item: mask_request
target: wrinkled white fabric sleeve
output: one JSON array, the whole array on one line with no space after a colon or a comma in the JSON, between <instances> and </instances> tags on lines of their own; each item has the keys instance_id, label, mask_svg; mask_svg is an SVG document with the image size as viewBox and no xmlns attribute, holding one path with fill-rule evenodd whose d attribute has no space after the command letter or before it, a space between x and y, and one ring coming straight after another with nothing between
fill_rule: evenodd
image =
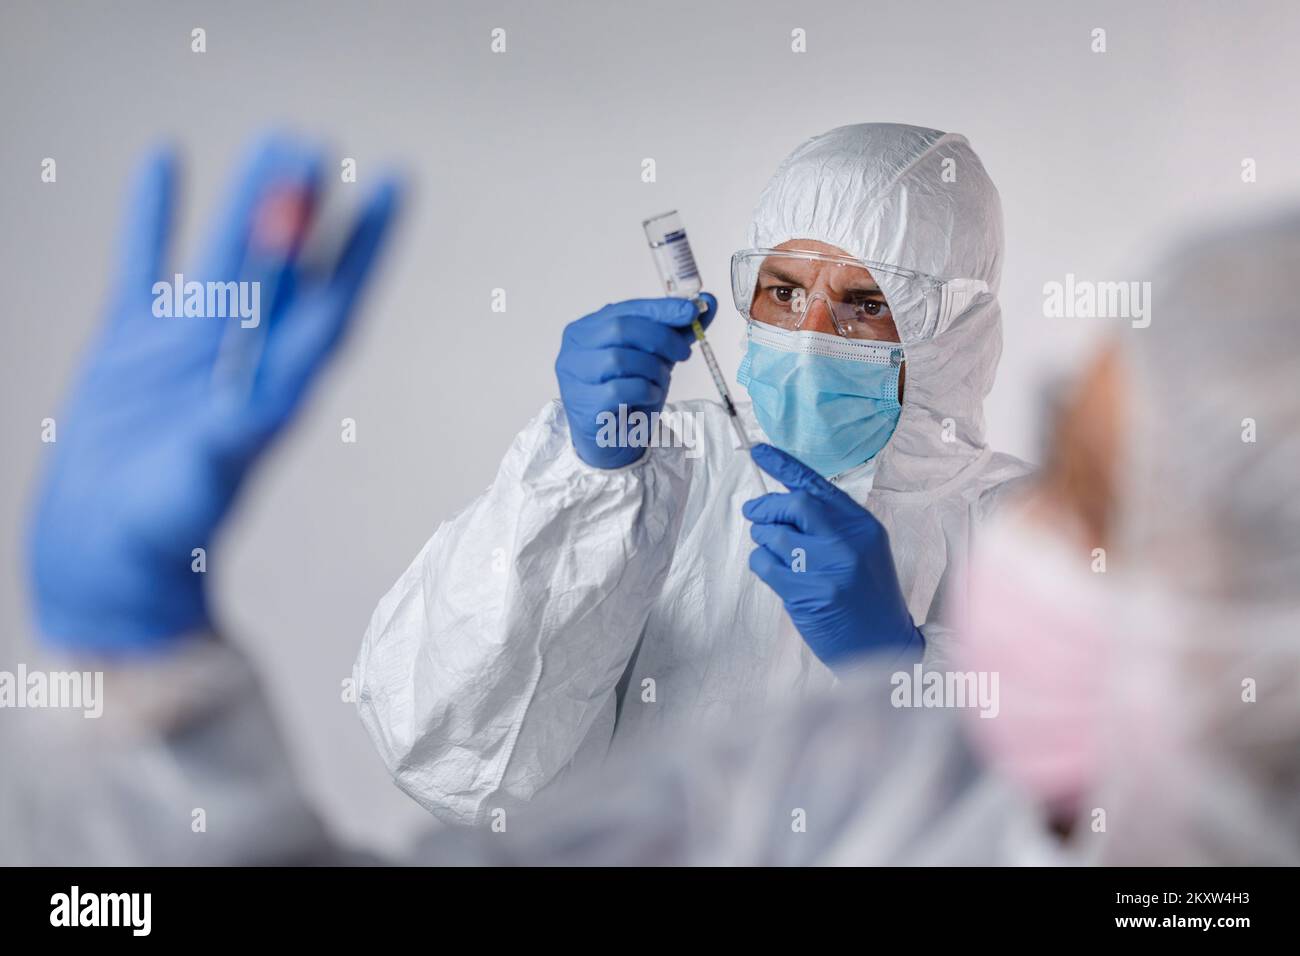
<instances>
[{"instance_id":1,"label":"wrinkled white fabric sleeve","mask_svg":"<svg viewBox=\"0 0 1300 956\"><path fill-rule=\"evenodd\" d=\"M671 562L687 491L689 467L681 448L652 448L633 466L603 471L582 463L572 448L562 406L554 400L517 436L490 488L464 512L440 526L412 564L377 605L354 668L360 716L397 784L443 821L474 824L496 807L525 801L567 768L584 745L603 751L613 730L616 686L636 646Z\"/></svg>"},{"instance_id":2,"label":"wrinkled white fabric sleeve","mask_svg":"<svg viewBox=\"0 0 1300 956\"><path fill-rule=\"evenodd\" d=\"M232 646L207 636L180 642L158 658L134 660L104 671L91 662L58 659L40 662L54 672L79 671L100 681L94 709L42 709L0 710L0 865L206 865L302 863L349 859L333 849L324 827L302 796L265 697L245 657Z\"/></svg>"},{"instance_id":3,"label":"wrinkled white fabric sleeve","mask_svg":"<svg viewBox=\"0 0 1300 956\"><path fill-rule=\"evenodd\" d=\"M443 828L415 846L404 862L429 865L744 865L1000 863L993 851L1002 843L997 825L963 810L979 770L951 728L952 712L899 710L891 703L888 668L861 672L837 694L827 694L708 733L668 741L644 754L624 754L592 775L553 790L500 830ZM374 856L341 847L331 838L298 788L262 691L242 654L230 646L210 639L191 643L150 664L135 663L105 675L102 719L51 710L18 710L0 724L0 865L221 865L374 863ZM1000 793L990 806L1003 819L1014 801Z\"/></svg>"}]
</instances>

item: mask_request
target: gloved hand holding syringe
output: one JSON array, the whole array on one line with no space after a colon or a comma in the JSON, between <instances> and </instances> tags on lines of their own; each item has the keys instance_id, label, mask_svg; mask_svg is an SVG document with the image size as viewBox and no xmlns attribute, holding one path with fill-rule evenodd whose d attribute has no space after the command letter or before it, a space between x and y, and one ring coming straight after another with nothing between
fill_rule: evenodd
<instances>
[{"instance_id":1,"label":"gloved hand holding syringe","mask_svg":"<svg viewBox=\"0 0 1300 956\"><path fill-rule=\"evenodd\" d=\"M693 300L702 315L708 308L699 296L703 286L687 236L678 213L674 210L644 221L643 226L657 267L669 295ZM742 447L747 451L752 447L713 351L705 336L703 326L697 317L691 326L721 400Z\"/></svg>"}]
</instances>

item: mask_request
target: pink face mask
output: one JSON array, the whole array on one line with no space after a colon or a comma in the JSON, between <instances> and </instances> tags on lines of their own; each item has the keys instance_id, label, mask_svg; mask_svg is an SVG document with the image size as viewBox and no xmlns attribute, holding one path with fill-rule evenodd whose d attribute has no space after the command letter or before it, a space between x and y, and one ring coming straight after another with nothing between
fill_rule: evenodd
<instances>
[{"instance_id":1,"label":"pink face mask","mask_svg":"<svg viewBox=\"0 0 1300 956\"><path fill-rule=\"evenodd\" d=\"M1106 573L1095 572L1093 551L1016 517L993 522L980 536L973 556L957 654L960 669L998 673L997 716L973 719L972 736L977 746L1002 771L1057 814L1072 814L1100 776L1104 742L1113 716L1109 696L1121 615Z\"/></svg>"}]
</instances>

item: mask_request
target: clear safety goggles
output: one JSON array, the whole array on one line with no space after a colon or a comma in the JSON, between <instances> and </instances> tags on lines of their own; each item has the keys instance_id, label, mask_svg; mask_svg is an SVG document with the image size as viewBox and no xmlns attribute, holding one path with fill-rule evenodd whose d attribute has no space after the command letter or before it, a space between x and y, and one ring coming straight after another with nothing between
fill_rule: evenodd
<instances>
[{"instance_id":1,"label":"clear safety goggles","mask_svg":"<svg viewBox=\"0 0 1300 956\"><path fill-rule=\"evenodd\" d=\"M880 281L885 275L937 285L938 281L908 270L840 255L829 255L809 251L764 249L746 249L732 255L731 268L733 298L738 312L751 321L788 330L801 330L819 303L826 310L837 333L845 338L898 341L898 333Z\"/></svg>"}]
</instances>

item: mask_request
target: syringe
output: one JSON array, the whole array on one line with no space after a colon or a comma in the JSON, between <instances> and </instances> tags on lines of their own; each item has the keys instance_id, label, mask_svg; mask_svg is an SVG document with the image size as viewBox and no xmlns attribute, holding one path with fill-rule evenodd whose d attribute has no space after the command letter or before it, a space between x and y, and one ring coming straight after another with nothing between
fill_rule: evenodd
<instances>
[{"instance_id":1,"label":"syringe","mask_svg":"<svg viewBox=\"0 0 1300 956\"><path fill-rule=\"evenodd\" d=\"M691 299L696 305L699 315L707 311L707 306L699 297L703 285L683 226L676 210L643 221L643 225L652 253L668 294ZM743 448L749 450L751 445L713 351L705 336L704 329L698 317L692 321L691 327L728 416Z\"/></svg>"}]
</instances>

